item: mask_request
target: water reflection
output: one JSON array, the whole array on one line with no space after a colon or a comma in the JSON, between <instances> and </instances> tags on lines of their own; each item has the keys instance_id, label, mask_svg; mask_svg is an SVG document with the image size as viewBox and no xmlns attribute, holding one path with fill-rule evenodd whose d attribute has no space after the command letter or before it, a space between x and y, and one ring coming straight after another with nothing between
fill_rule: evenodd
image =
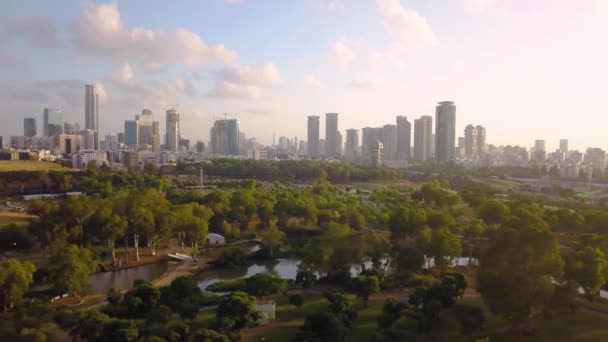
<instances>
[{"instance_id":1,"label":"water reflection","mask_svg":"<svg viewBox=\"0 0 608 342\"><path fill-rule=\"evenodd\" d=\"M164 273L176 268L178 264L174 262L168 262L167 261L111 272L106 272L93 274L89 278L91 285L89 292L91 294L107 293L110 288L128 289L132 287L134 280L141 279L148 281L152 281L158 278Z\"/></svg>"}]
</instances>

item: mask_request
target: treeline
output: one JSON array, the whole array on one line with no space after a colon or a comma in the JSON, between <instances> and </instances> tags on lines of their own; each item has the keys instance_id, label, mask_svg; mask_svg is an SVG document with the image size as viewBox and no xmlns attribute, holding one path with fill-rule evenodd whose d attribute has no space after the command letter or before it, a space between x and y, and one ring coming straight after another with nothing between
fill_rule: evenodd
<instances>
[{"instance_id":1,"label":"treeline","mask_svg":"<svg viewBox=\"0 0 608 342\"><path fill-rule=\"evenodd\" d=\"M182 174L198 175L202 166L205 177L215 177L241 179L252 179L268 181L298 182L327 181L334 183L363 182L372 181L395 181L403 178L403 174L398 171L386 168L365 167L347 163L310 161L303 160L299 161L289 160L281 161L247 160L215 159L210 162L196 163L178 163L175 169L175 173ZM160 171L170 173L170 169Z\"/></svg>"}]
</instances>

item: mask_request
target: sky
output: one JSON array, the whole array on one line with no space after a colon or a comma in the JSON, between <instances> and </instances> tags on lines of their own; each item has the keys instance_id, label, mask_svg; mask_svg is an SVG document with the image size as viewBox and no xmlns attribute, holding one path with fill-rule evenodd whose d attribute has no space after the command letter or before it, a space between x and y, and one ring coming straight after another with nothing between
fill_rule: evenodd
<instances>
[{"instance_id":1,"label":"sky","mask_svg":"<svg viewBox=\"0 0 608 342\"><path fill-rule=\"evenodd\" d=\"M571 148L583 149L589 146L608 148L608 85L608 0L184 0L169 2L162 0L90 1L66 0L6 0L0 2L0 135L22 135L24 117L36 117L41 132L43 107L63 109L66 121L84 123L84 83L98 84L101 100L99 119L102 135L123 131L123 123L146 108L151 108L164 133L165 111L176 104L181 114L181 134L192 141L207 141L214 119L225 117L239 119L241 130L265 144L271 144L273 135L306 138L306 116L339 112L339 130L394 124L396 115L405 115L412 121L422 115L433 115L437 101L455 101L457 108L457 135L462 136L466 124L485 125L489 144L533 146L535 139L546 139L548 150L557 149L561 138L569 139Z\"/></svg>"}]
</instances>

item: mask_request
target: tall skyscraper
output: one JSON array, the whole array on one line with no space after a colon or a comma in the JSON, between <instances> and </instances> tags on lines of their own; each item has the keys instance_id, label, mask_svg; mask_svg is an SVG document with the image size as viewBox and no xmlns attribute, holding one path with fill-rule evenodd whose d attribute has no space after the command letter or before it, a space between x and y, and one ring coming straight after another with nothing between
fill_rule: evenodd
<instances>
[{"instance_id":1,"label":"tall skyscraper","mask_svg":"<svg viewBox=\"0 0 608 342\"><path fill-rule=\"evenodd\" d=\"M58 135L63 133L64 124L63 121L63 114L61 110L54 109L44 108L43 113L43 135L49 137Z\"/></svg>"},{"instance_id":2,"label":"tall skyscraper","mask_svg":"<svg viewBox=\"0 0 608 342\"><path fill-rule=\"evenodd\" d=\"M533 154L533 158L532 158L535 162L540 163L545 162L546 158L546 147L545 140L535 140L535 144Z\"/></svg>"},{"instance_id":3,"label":"tall skyscraper","mask_svg":"<svg viewBox=\"0 0 608 342\"><path fill-rule=\"evenodd\" d=\"M483 126L479 125L476 126L477 136L476 140L477 142L477 148L476 148L478 156L480 157L485 154L487 149L486 138L486 130Z\"/></svg>"},{"instance_id":4,"label":"tall skyscraper","mask_svg":"<svg viewBox=\"0 0 608 342\"><path fill-rule=\"evenodd\" d=\"M456 116L456 107L453 102L448 101L438 102L436 109L435 149L435 158L437 161L444 162L455 160L455 142L456 136L455 132Z\"/></svg>"},{"instance_id":5,"label":"tall skyscraper","mask_svg":"<svg viewBox=\"0 0 608 342\"><path fill-rule=\"evenodd\" d=\"M364 159L368 159L371 158L371 153L372 149L377 147L378 141L381 141L383 128L381 127L364 127L362 130L361 140L362 140L361 150L361 154Z\"/></svg>"},{"instance_id":6,"label":"tall skyscraper","mask_svg":"<svg viewBox=\"0 0 608 342\"><path fill-rule=\"evenodd\" d=\"M98 114L98 104L99 98L95 85L86 84L85 87L85 129L90 129L94 131L99 131Z\"/></svg>"},{"instance_id":7,"label":"tall skyscraper","mask_svg":"<svg viewBox=\"0 0 608 342\"><path fill-rule=\"evenodd\" d=\"M239 155L239 147L240 137L239 124L237 119L220 119L215 121L214 125L211 130L211 136L210 147L213 154L222 155Z\"/></svg>"},{"instance_id":8,"label":"tall skyscraper","mask_svg":"<svg viewBox=\"0 0 608 342\"><path fill-rule=\"evenodd\" d=\"M565 153L563 154L568 154L569 150L568 149L568 139L561 139L560 142L560 152Z\"/></svg>"},{"instance_id":9,"label":"tall skyscraper","mask_svg":"<svg viewBox=\"0 0 608 342\"><path fill-rule=\"evenodd\" d=\"M408 120L406 116L396 116L397 130L397 160L409 160L411 157L411 124Z\"/></svg>"},{"instance_id":10,"label":"tall skyscraper","mask_svg":"<svg viewBox=\"0 0 608 342\"><path fill-rule=\"evenodd\" d=\"M144 109L139 117L139 145L153 145L153 120L152 111L148 109Z\"/></svg>"},{"instance_id":11,"label":"tall skyscraper","mask_svg":"<svg viewBox=\"0 0 608 342\"><path fill-rule=\"evenodd\" d=\"M420 161L426 161L431 159L432 155L433 148L432 117L430 116L423 116L418 119L414 120L414 159Z\"/></svg>"},{"instance_id":12,"label":"tall skyscraper","mask_svg":"<svg viewBox=\"0 0 608 342\"><path fill-rule=\"evenodd\" d=\"M124 125L124 143L130 147L135 148L139 145L139 120L125 120Z\"/></svg>"},{"instance_id":13,"label":"tall skyscraper","mask_svg":"<svg viewBox=\"0 0 608 342\"><path fill-rule=\"evenodd\" d=\"M470 124L465 127L464 134L465 143L464 146L464 154L467 159L472 159L476 158L478 154L477 150L478 146L478 140L477 142L478 135L477 128L473 125Z\"/></svg>"},{"instance_id":14,"label":"tall skyscraper","mask_svg":"<svg viewBox=\"0 0 608 342\"><path fill-rule=\"evenodd\" d=\"M80 127L78 123L72 123L64 122L64 126L63 130L64 134L72 135L76 135L79 134L80 130Z\"/></svg>"},{"instance_id":15,"label":"tall skyscraper","mask_svg":"<svg viewBox=\"0 0 608 342\"><path fill-rule=\"evenodd\" d=\"M175 152L178 151L180 139L180 126L179 128L180 115L178 111L174 108L173 108L166 111L166 150Z\"/></svg>"},{"instance_id":16,"label":"tall skyscraper","mask_svg":"<svg viewBox=\"0 0 608 342\"><path fill-rule=\"evenodd\" d=\"M24 136L31 137L38 135L37 134L36 118L24 118Z\"/></svg>"},{"instance_id":17,"label":"tall skyscraper","mask_svg":"<svg viewBox=\"0 0 608 342\"><path fill-rule=\"evenodd\" d=\"M387 124L382 127L381 135L380 140L383 145L383 160L397 160L397 148L398 138L397 125Z\"/></svg>"},{"instance_id":18,"label":"tall skyscraper","mask_svg":"<svg viewBox=\"0 0 608 342\"><path fill-rule=\"evenodd\" d=\"M325 151L328 158L338 159L341 157L338 153L340 149L338 139L338 113L326 113L326 122L325 127L326 131L325 140Z\"/></svg>"},{"instance_id":19,"label":"tall skyscraper","mask_svg":"<svg viewBox=\"0 0 608 342\"><path fill-rule=\"evenodd\" d=\"M344 151L344 156L345 160L349 161L353 161L359 159L359 139L358 130L354 129L348 129L346 132L346 141Z\"/></svg>"},{"instance_id":20,"label":"tall skyscraper","mask_svg":"<svg viewBox=\"0 0 608 342\"><path fill-rule=\"evenodd\" d=\"M318 158L320 155L320 135L319 137L320 129L320 120L319 116L308 116L308 126L307 124L308 132L307 136L308 140L308 156L311 158Z\"/></svg>"}]
</instances>

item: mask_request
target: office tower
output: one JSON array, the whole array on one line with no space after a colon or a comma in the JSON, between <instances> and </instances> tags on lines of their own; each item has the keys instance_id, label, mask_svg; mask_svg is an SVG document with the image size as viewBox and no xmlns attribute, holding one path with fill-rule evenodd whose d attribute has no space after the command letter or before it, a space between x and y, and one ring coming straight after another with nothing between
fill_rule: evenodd
<instances>
[{"instance_id":1,"label":"office tower","mask_svg":"<svg viewBox=\"0 0 608 342\"><path fill-rule=\"evenodd\" d=\"M328 158L338 159L341 157L338 153L339 148L338 135L338 113L326 113L326 123L325 127L326 131L325 140L325 153Z\"/></svg>"},{"instance_id":2,"label":"office tower","mask_svg":"<svg viewBox=\"0 0 608 342\"><path fill-rule=\"evenodd\" d=\"M478 137L478 133L476 127L470 124L465 127L464 133L465 138L464 151L465 157L468 159L473 159L477 157L477 151L478 143L477 139Z\"/></svg>"},{"instance_id":3,"label":"office tower","mask_svg":"<svg viewBox=\"0 0 608 342\"><path fill-rule=\"evenodd\" d=\"M125 136L124 132L120 132L118 133L117 134L117 138L119 145L125 143Z\"/></svg>"},{"instance_id":4,"label":"office tower","mask_svg":"<svg viewBox=\"0 0 608 342\"><path fill-rule=\"evenodd\" d=\"M191 140L182 138L181 140L180 138L180 151L188 152L190 149L190 141Z\"/></svg>"},{"instance_id":5,"label":"office tower","mask_svg":"<svg viewBox=\"0 0 608 342\"><path fill-rule=\"evenodd\" d=\"M44 108L43 113L43 135L48 137L63 134L63 114L61 110L52 109Z\"/></svg>"},{"instance_id":6,"label":"office tower","mask_svg":"<svg viewBox=\"0 0 608 342\"><path fill-rule=\"evenodd\" d=\"M546 151L545 140L536 140L535 143L533 155L533 160L538 163L543 162L545 161L546 157Z\"/></svg>"},{"instance_id":7,"label":"office tower","mask_svg":"<svg viewBox=\"0 0 608 342\"><path fill-rule=\"evenodd\" d=\"M453 102L448 101L438 102L436 109L436 118L435 141L435 159L440 162L446 162L454 160L455 156L455 140L456 136L455 132L456 114L456 107Z\"/></svg>"},{"instance_id":8,"label":"office tower","mask_svg":"<svg viewBox=\"0 0 608 342\"><path fill-rule=\"evenodd\" d=\"M383 160L396 160L397 156L397 141L398 143L397 125L387 124L382 127L381 136L379 140L382 142L383 148Z\"/></svg>"},{"instance_id":9,"label":"office tower","mask_svg":"<svg viewBox=\"0 0 608 342\"><path fill-rule=\"evenodd\" d=\"M24 118L24 136L29 137L33 137L37 135L37 129L36 122L35 118Z\"/></svg>"},{"instance_id":10,"label":"office tower","mask_svg":"<svg viewBox=\"0 0 608 342\"><path fill-rule=\"evenodd\" d=\"M86 84L85 87L85 129L90 129L94 131L99 131L98 116L98 104L99 98L95 85Z\"/></svg>"},{"instance_id":11,"label":"office tower","mask_svg":"<svg viewBox=\"0 0 608 342\"><path fill-rule=\"evenodd\" d=\"M414 120L414 159L420 161L425 161L430 160L432 156L433 146L433 142L434 140L432 130L432 116L423 116L418 119Z\"/></svg>"},{"instance_id":12,"label":"office tower","mask_svg":"<svg viewBox=\"0 0 608 342\"><path fill-rule=\"evenodd\" d=\"M165 143L166 145L166 150L175 152L178 151L180 138L180 126L179 128L180 115L178 111L174 108L173 108L166 111L166 139Z\"/></svg>"},{"instance_id":13,"label":"office tower","mask_svg":"<svg viewBox=\"0 0 608 342\"><path fill-rule=\"evenodd\" d=\"M98 145L96 145L96 141L98 140L97 135L96 137L97 132L90 129L85 129L80 132L80 136L82 137L82 142L81 147L82 145L83 149L90 150L96 150Z\"/></svg>"},{"instance_id":14,"label":"office tower","mask_svg":"<svg viewBox=\"0 0 608 342\"><path fill-rule=\"evenodd\" d=\"M358 130L354 129L348 129L346 132L346 140L344 150L344 159L348 161L353 161L358 159L359 155L359 141Z\"/></svg>"},{"instance_id":15,"label":"office tower","mask_svg":"<svg viewBox=\"0 0 608 342\"><path fill-rule=\"evenodd\" d=\"M406 116L396 116L397 130L397 160L409 160L411 157L411 124L408 120Z\"/></svg>"},{"instance_id":16,"label":"office tower","mask_svg":"<svg viewBox=\"0 0 608 342\"><path fill-rule=\"evenodd\" d=\"M568 149L568 139L561 139L560 142L560 151L565 154L568 154L569 150Z\"/></svg>"},{"instance_id":17,"label":"office tower","mask_svg":"<svg viewBox=\"0 0 608 342\"><path fill-rule=\"evenodd\" d=\"M463 137L458 137L458 143L456 149L456 157L457 159L461 159L465 157L465 138Z\"/></svg>"},{"instance_id":18,"label":"office tower","mask_svg":"<svg viewBox=\"0 0 608 342\"><path fill-rule=\"evenodd\" d=\"M381 141L383 128L381 127L364 127L362 130L362 137L361 154L364 159L369 159L371 154L372 148L376 147L378 141Z\"/></svg>"},{"instance_id":19,"label":"office tower","mask_svg":"<svg viewBox=\"0 0 608 342\"><path fill-rule=\"evenodd\" d=\"M483 126L479 125L477 126L476 127L477 136L476 138L477 146L476 148L477 156L480 157L485 154L487 149L486 146L486 130Z\"/></svg>"},{"instance_id":20,"label":"office tower","mask_svg":"<svg viewBox=\"0 0 608 342\"><path fill-rule=\"evenodd\" d=\"M222 155L239 155L240 136L238 119L217 119L215 122L211 130L210 148L213 154Z\"/></svg>"},{"instance_id":21,"label":"office tower","mask_svg":"<svg viewBox=\"0 0 608 342\"><path fill-rule=\"evenodd\" d=\"M196 146L196 152L200 154L202 154L205 150L205 146L204 142L201 141L197 141Z\"/></svg>"},{"instance_id":22,"label":"office tower","mask_svg":"<svg viewBox=\"0 0 608 342\"><path fill-rule=\"evenodd\" d=\"M78 123L70 123L66 122L64 123L63 132L65 134L72 135L79 134L80 130L80 127Z\"/></svg>"},{"instance_id":23,"label":"office tower","mask_svg":"<svg viewBox=\"0 0 608 342\"><path fill-rule=\"evenodd\" d=\"M153 120L152 111L148 109L144 109L139 117L138 131L138 145L153 145L154 138L153 137L153 124L154 124Z\"/></svg>"},{"instance_id":24,"label":"office tower","mask_svg":"<svg viewBox=\"0 0 608 342\"><path fill-rule=\"evenodd\" d=\"M319 137L320 129L320 116L308 116L308 127L307 125L308 130L307 134L308 142L307 141L308 149L308 156L311 158L318 158L321 152L320 143L320 135Z\"/></svg>"},{"instance_id":25,"label":"office tower","mask_svg":"<svg viewBox=\"0 0 608 342\"><path fill-rule=\"evenodd\" d=\"M380 141L376 141L375 143L370 145L370 162L372 166L377 167L381 166L382 165L384 160L383 153L383 145Z\"/></svg>"},{"instance_id":26,"label":"office tower","mask_svg":"<svg viewBox=\"0 0 608 342\"><path fill-rule=\"evenodd\" d=\"M139 145L139 120L125 120L124 125L124 144L130 147L135 148Z\"/></svg>"},{"instance_id":27,"label":"office tower","mask_svg":"<svg viewBox=\"0 0 608 342\"><path fill-rule=\"evenodd\" d=\"M0 136L0 149L3 149L3 145L4 147L3 142L3 136Z\"/></svg>"},{"instance_id":28,"label":"office tower","mask_svg":"<svg viewBox=\"0 0 608 342\"><path fill-rule=\"evenodd\" d=\"M105 149L108 151L118 151L119 147L119 144L117 136L112 134L110 134L105 136Z\"/></svg>"}]
</instances>

